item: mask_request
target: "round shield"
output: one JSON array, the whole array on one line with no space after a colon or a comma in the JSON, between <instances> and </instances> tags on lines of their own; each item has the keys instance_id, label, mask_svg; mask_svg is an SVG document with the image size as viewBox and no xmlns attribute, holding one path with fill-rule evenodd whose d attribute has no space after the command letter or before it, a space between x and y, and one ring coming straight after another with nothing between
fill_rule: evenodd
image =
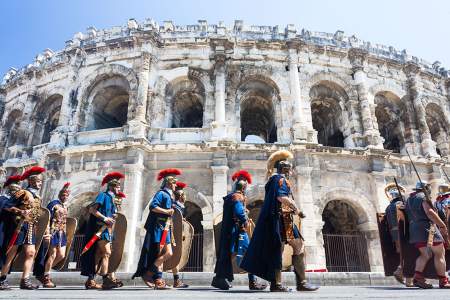
<instances>
[{"instance_id":1,"label":"round shield","mask_svg":"<svg viewBox=\"0 0 450 300\"><path fill-rule=\"evenodd\" d=\"M173 254L168 260L164 262L163 269L164 271L171 270L176 267L177 267L180 261L182 255L183 247L183 217L181 211L177 209L174 209L174 213L172 217L172 231L173 237L175 241L175 245L172 245Z\"/></svg>"},{"instance_id":2,"label":"round shield","mask_svg":"<svg viewBox=\"0 0 450 300\"><path fill-rule=\"evenodd\" d=\"M41 213L35 228L36 236L36 246L35 244L36 251L36 255L43 241L43 237L47 228L49 224L50 218L50 213L48 209L41 207ZM23 270L23 264L25 260L25 256L23 251L20 251L16 256L13 262L11 270L13 271L20 272Z\"/></svg>"},{"instance_id":3,"label":"round shield","mask_svg":"<svg viewBox=\"0 0 450 300\"><path fill-rule=\"evenodd\" d=\"M56 270L60 271L65 265L67 260L68 260L73 240L77 226L77 219L71 217L67 217L66 222L66 237L67 241L64 259L60 261L60 262L53 266L53 269Z\"/></svg>"},{"instance_id":4,"label":"round shield","mask_svg":"<svg viewBox=\"0 0 450 300\"><path fill-rule=\"evenodd\" d=\"M188 222L185 220L183 220L183 228L182 249L182 253L181 258L177 267L179 269L177 270L182 270L186 265L188 262L194 234L194 229L192 225Z\"/></svg>"},{"instance_id":5,"label":"round shield","mask_svg":"<svg viewBox=\"0 0 450 300\"><path fill-rule=\"evenodd\" d=\"M112 252L109 261L108 272L115 272L118 268L121 262L122 257L124 249L126 233L127 229L127 221L126 216L120 213L117 213L117 217L115 218L115 222L113 228L113 239L111 247Z\"/></svg>"}]
</instances>

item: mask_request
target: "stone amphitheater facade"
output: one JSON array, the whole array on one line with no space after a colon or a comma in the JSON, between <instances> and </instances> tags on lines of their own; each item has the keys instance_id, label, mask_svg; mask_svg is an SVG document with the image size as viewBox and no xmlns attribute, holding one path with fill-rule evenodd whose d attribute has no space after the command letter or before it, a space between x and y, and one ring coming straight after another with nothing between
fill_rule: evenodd
<instances>
[{"instance_id":1,"label":"stone amphitheater facade","mask_svg":"<svg viewBox=\"0 0 450 300\"><path fill-rule=\"evenodd\" d=\"M212 25L200 20L197 25L179 26L170 21L159 24L150 19L140 23L131 18L126 25L99 31L92 27L68 40L63 50L55 52L48 49L37 56L34 62L18 70L11 68L0 85L1 149L3 177L35 163L48 168L42 194L45 203L55 197L65 180L72 182L72 194L69 207L72 215L79 216L84 206L100 189L101 176L112 170L122 171L126 176L123 189L127 196L122 210L128 219L127 239L121 271L134 271L143 235L142 225L148 212L147 204L158 187L155 177L158 170L168 167L177 167L185 171L181 179L189 184L188 197L197 225L203 232L203 271L212 271L215 259L213 225L222 208L222 198L231 187L230 174L243 167L253 173L254 181L248 194L250 206L258 207L264 196L266 158L275 150L288 149L295 154L293 183L295 199L307 217L301 226L306 242L308 269L326 267L323 231L325 227L335 228L329 232L344 232L356 230L364 235L371 272L383 269L375 213L384 211L388 201L384 194L384 185L395 177L405 186L411 187L416 180L405 150L412 154L423 177L435 186L443 180L441 166L445 168L449 153L449 121L450 77L438 61L432 64L393 48L369 43L339 31L333 34L296 29L292 24L284 28L268 26L249 26L238 20L232 26Z\"/></svg>"}]
</instances>

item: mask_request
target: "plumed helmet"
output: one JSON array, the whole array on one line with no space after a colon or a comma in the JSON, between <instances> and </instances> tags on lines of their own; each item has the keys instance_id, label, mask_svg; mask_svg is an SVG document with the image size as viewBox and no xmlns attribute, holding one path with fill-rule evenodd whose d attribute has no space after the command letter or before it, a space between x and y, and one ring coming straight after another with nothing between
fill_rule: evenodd
<instances>
[{"instance_id":1,"label":"plumed helmet","mask_svg":"<svg viewBox=\"0 0 450 300\"><path fill-rule=\"evenodd\" d=\"M283 169L288 167L291 168L292 164L288 160L293 159L293 155L290 151L284 150L280 150L271 154L267 162L267 177L271 176L273 172L274 167L275 168L279 171Z\"/></svg>"},{"instance_id":2,"label":"plumed helmet","mask_svg":"<svg viewBox=\"0 0 450 300\"><path fill-rule=\"evenodd\" d=\"M116 185L120 184L120 179L126 178L125 177L122 173L118 172L110 172L104 176L101 184L102 186L106 184L111 185Z\"/></svg>"},{"instance_id":3,"label":"plumed helmet","mask_svg":"<svg viewBox=\"0 0 450 300\"><path fill-rule=\"evenodd\" d=\"M385 190L385 194L387 198L391 200L396 198L400 196L400 194L395 183L392 182L387 185L386 186L384 190ZM401 193L405 193L406 190L405 189L403 186L399 185L399 186Z\"/></svg>"},{"instance_id":4,"label":"plumed helmet","mask_svg":"<svg viewBox=\"0 0 450 300\"><path fill-rule=\"evenodd\" d=\"M30 168L29 168L22 174L21 179L22 180L28 180L36 178L42 176L40 175L46 171L46 169L45 168L38 166L34 166Z\"/></svg>"},{"instance_id":5,"label":"plumed helmet","mask_svg":"<svg viewBox=\"0 0 450 300\"><path fill-rule=\"evenodd\" d=\"M252 182L252 177L250 173L248 171L244 170L240 170L236 172L232 175L232 180L235 181L239 180L243 180L247 181L248 184L251 184Z\"/></svg>"}]
</instances>

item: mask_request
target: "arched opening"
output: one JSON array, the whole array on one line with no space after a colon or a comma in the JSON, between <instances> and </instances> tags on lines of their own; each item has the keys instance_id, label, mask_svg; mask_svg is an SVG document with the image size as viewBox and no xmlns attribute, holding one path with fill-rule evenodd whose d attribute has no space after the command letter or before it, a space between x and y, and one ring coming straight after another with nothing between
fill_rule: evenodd
<instances>
[{"instance_id":1,"label":"arched opening","mask_svg":"<svg viewBox=\"0 0 450 300\"><path fill-rule=\"evenodd\" d=\"M370 266L368 256L367 243L364 235L359 229L360 219L357 213L347 202L339 200L333 200L328 202L322 214L324 225L322 230L326 259L326 265L329 272L366 272L370 271Z\"/></svg>"},{"instance_id":2,"label":"arched opening","mask_svg":"<svg viewBox=\"0 0 450 300\"><path fill-rule=\"evenodd\" d=\"M113 75L103 79L95 84L89 93L88 102L92 104L86 108L89 111L84 126L84 130L92 130L114 128L121 127L125 125L127 121L129 99L130 97L130 87L127 79L120 75Z\"/></svg>"},{"instance_id":3,"label":"arched opening","mask_svg":"<svg viewBox=\"0 0 450 300\"><path fill-rule=\"evenodd\" d=\"M405 145L405 127L407 127L406 109L399 97L390 92L380 92L375 95L374 103L376 104L375 115L377 119L379 131L384 140L383 145L385 149L392 150L393 152L400 153Z\"/></svg>"},{"instance_id":4,"label":"arched opening","mask_svg":"<svg viewBox=\"0 0 450 300\"><path fill-rule=\"evenodd\" d=\"M311 108L313 128L318 132L318 142L324 146L339 147L345 147L344 139L349 135L349 130L344 118L344 109L348 99L346 92L339 86L332 82L324 81L313 86L310 91Z\"/></svg>"},{"instance_id":5,"label":"arched opening","mask_svg":"<svg viewBox=\"0 0 450 300\"><path fill-rule=\"evenodd\" d=\"M22 141L19 136L19 132L20 124L22 117L22 111L16 109L11 112L8 116L6 121L4 125L4 128L6 136L4 138L4 142L7 147L15 145Z\"/></svg>"},{"instance_id":6,"label":"arched opening","mask_svg":"<svg viewBox=\"0 0 450 300\"><path fill-rule=\"evenodd\" d=\"M170 121L170 128L201 128L203 125L203 116L205 97L205 91L203 86L199 81L186 78L168 85L166 89L166 100L172 111L172 117Z\"/></svg>"},{"instance_id":7,"label":"arched opening","mask_svg":"<svg viewBox=\"0 0 450 300\"><path fill-rule=\"evenodd\" d=\"M194 203L187 201L185 204L185 217L188 222L193 226L194 230L194 236L193 238L188 262L182 271L189 272L203 272L203 227L202 223L203 219L203 214L200 207Z\"/></svg>"},{"instance_id":8,"label":"arched opening","mask_svg":"<svg viewBox=\"0 0 450 300\"><path fill-rule=\"evenodd\" d=\"M449 130L447 122L443 112L439 105L431 103L426 106L426 121L429 128L432 140L436 143L436 151L440 156L445 157L449 155L449 145L448 136Z\"/></svg>"},{"instance_id":9,"label":"arched opening","mask_svg":"<svg viewBox=\"0 0 450 300\"><path fill-rule=\"evenodd\" d=\"M37 145L46 143L50 142L51 132L58 126L59 118L62 102L63 97L58 94L51 96L45 100L42 104L38 106L33 115L33 119L35 120L35 125L31 145Z\"/></svg>"},{"instance_id":10,"label":"arched opening","mask_svg":"<svg viewBox=\"0 0 450 300\"><path fill-rule=\"evenodd\" d=\"M273 143L277 141L277 126L275 118L275 110L274 103L279 100L279 97L277 89L265 82L258 80L250 80L241 85L237 92L238 103L240 103L240 105L241 140L246 142L255 143Z\"/></svg>"},{"instance_id":11,"label":"arched opening","mask_svg":"<svg viewBox=\"0 0 450 300\"><path fill-rule=\"evenodd\" d=\"M68 271L80 271L80 258L82 250L85 247L84 242L86 226L90 215L87 207L95 198L97 194L94 192L87 192L82 194L81 194L74 198L69 200L68 205L68 216L71 217L76 218L78 222L76 231L69 254L69 256L63 270Z\"/></svg>"}]
</instances>

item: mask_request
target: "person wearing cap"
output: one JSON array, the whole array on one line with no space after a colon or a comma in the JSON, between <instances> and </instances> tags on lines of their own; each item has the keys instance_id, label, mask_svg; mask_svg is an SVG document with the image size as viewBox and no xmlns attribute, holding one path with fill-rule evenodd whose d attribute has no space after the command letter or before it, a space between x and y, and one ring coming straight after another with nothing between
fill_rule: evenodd
<instances>
[{"instance_id":1,"label":"person wearing cap","mask_svg":"<svg viewBox=\"0 0 450 300\"><path fill-rule=\"evenodd\" d=\"M227 290L231 287L231 283L234 279L233 273L232 258L233 254L236 254L236 262L239 267L250 241L247 231L249 221L246 206L246 190L248 186L252 181L251 174L245 170L239 170L231 176L234 182L232 192L224 197L222 225L221 227L220 242L215 269L215 273L211 285L222 290ZM268 285L257 283L255 274L248 273L249 287L250 290L264 290Z\"/></svg>"},{"instance_id":2,"label":"person wearing cap","mask_svg":"<svg viewBox=\"0 0 450 300\"><path fill-rule=\"evenodd\" d=\"M185 214L185 209L186 195L184 191L184 190L187 186L187 184L183 182L179 181L176 182L176 187L174 193L174 199L173 206L174 208L179 210L183 216L184 218ZM172 270L173 278L174 282L173 283L173 287L176 288L187 288L190 286L189 285L185 283L180 279L178 267L174 267Z\"/></svg>"},{"instance_id":3,"label":"person wearing cap","mask_svg":"<svg viewBox=\"0 0 450 300\"><path fill-rule=\"evenodd\" d=\"M385 191L386 197L389 199L390 203L385 210L385 214L386 218L391 239L395 246L397 253L400 253L400 240L398 224L397 217L397 208L404 207L404 200L401 194L404 194L406 190L404 187L399 185L400 191L399 192L396 184L392 182L385 186ZM395 272L394 270L394 277L399 283L404 284L408 287L413 287L412 278L408 278L404 279L402 265L401 260Z\"/></svg>"},{"instance_id":4,"label":"person wearing cap","mask_svg":"<svg viewBox=\"0 0 450 300\"><path fill-rule=\"evenodd\" d=\"M439 287L447 289L450 287L446 273L446 267L444 241L442 233L447 234L447 228L445 224L434 210L432 206L426 199L425 193L430 194L430 186L427 182L417 181L414 192L409 195L405 205L405 211L408 217L409 223L409 232L410 236L409 241L412 244L419 250L419 255L416 260L415 271L413 282L414 286L424 289L428 289L434 287L426 281L423 272L429 260L433 257L435 269L439 280ZM432 238L432 244L428 246L429 237L431 226L438 226Z\"/></svg>"},{"instance_id":5,"label":"person wearing cap","mask_svg":"<svg viewBox=\"0 0 450 300\"><path fill-rule=\"evenodd\" d=\"M104 227L107 227L100 233L100 237L81 257L81 275L88 277L84 287L87 289L103 289L107 290L124 286L121 281L113 277L112 272L108 271L109 260L111 253L111 246L113 238L112 233L112 228L114 224L114 217L117 212L117 208L115 204L114 200L120 191L121 187L120 180L126 176L119 172L112 172L105 175L102 181L102 186L107 185L106 190L99 193L94 202L89 205L89 212L90 214L85 231L85 237L84 244L87 245L94 235ZM102 283L101 285L94 280L97 273L97 267L96 259L100 260L98 272L102 277Z\"/></svg>"},{"instance_id":6,"label":"person wearing cap","mask_svg":"<svg viewBox=\"0 0 450 300\"><path fill-rule=\"evenodd\" d=\"M447 212L446 211L448 207L450 204L450 187L449 185L444 183L445 184L440 184L438 188L438 195L435 202L435 207L437 211L440 218L446 223L447 216Z\"/></svg>"},{"instance_id":7,"label":"person wearing cap","mask_svg":"<svg viewBox=\"0 0 450 300\"><path fill-rule=\"evenodd\" d=\"M270 282L270 292L288 292L290 289L281 285L282 255L285 244L289 244L293 249L292 262L296 280L296 287L297 291L316 291L318 287L309 284L306 278L305 269L305 251L302 237L299 230L293 221L293 215L297 215L301 218L306 217L297 207L292 195L291 186L289 179L292 167L292 165L289 160L293 158L293 154L288 151L280 150L272 154L269 158L267 164L267 173L268 181L265 187L265 197L263 205L247 251L240 266L245 270ZM291 221L289 224L286 220L284 216L288 216ZM275 168L277 173L272 174Z\"/></svg>"},{"instance_id":8,"label":"person wearing cap","mask_svg":"<svg viewBox=\"0 0 450 300\"><path fill-rule=\"evenodd\" d=\"M41 282L44 288L53 288L57 286L52 281L50 277L50 272L51 268L65 258L67 241L66 230L66 221L68 212L66 203L70 194L70 183L66 182L58 194L58 199L52 201L47 205L50 215L49 231L51 235L50 240L49 247L41 246L36 257L33 273L36 278Z\"/></svg>"},{"instance_id":9,"label":"person wearing cap","mask_svg":"<svg viewBox=\"0 0 450 300\"><path fill-rule=\"evenodd\" d=\"M161 182L159 191L154 195L149 204L149 213L144 228L146 232L137 269L132 278L141 277L144 282L148 287L156 289L166 289L170 288L162 278L162 264L172 256L172 248L171 217L174 212L173 204L174 200L174 192L176 188L177 176L181 175L181 171L177 169L165 169L158 172L157 180Z\"/></svg>"},{"instance_id":10,"label":"person wearing cap","mask_svg":"<svg viewBox=\"0 0 450 300\"><path fill-rule=\"evenodd\" d=\"M14 229L13 223L15 218L14 217L15 213L20 215L20 211L18 208L14 207L16 199L15 198L15 193L22 189L20 185L21 179L21 175L14 175L9 177L8 177L3 186L3 193L0 197L0 268L2 268L6 262L7 257L6 253L8 248L8 242L13 233ZM9 290L10 288L8 282L6 278L8 272L6 272L0 276L0 290Z\"/></svg>"},{"instance_id":11,"label":"person wearing cap","mask_svg":"<svg viewBox=\"0 0 450 300\"><path fill-rule=\"evenodd\" d=\"M6 261L2 267L0 282L9 273L11 265L18 251L24 251L25 256L22 275L20 283L20 288L30 290L36 289L39 287L33 284L30 277L36 252L36 229L41 212L41 200L38 193L42 185L42 175L45 171L45 168L38 166L33 166L25 171L20 178L20 181L27 180L28 185L25 190L21 189L17 190L14 194L15 201L12 207L8 208L11 213L15 215L14 222L14 231L8 243L13 243L7 253ZM48 240L49 236L44 234L44 238Z\"/></svg>"}]
</instances>

